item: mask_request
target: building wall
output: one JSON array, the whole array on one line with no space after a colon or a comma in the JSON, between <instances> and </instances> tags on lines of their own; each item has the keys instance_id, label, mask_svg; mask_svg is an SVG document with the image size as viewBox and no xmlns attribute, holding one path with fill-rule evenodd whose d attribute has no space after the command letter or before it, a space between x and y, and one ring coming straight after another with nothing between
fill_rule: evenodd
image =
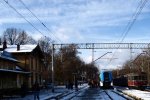
<instances>
[{"instance_id":1,"label":"building wall","mask_svg":"<svg viewBox=\"0 0 150 100\"><path fill-rule=\"evenodd\" d=\"M41 59L42 59L37 51L35 49L35 51L28 53L13 53L14 56L21 62L20 66L22 66L26 71L27 69L27 71L32 73L28 79L27 82L30 88L32 87L32 86L35 82L35 81L39 82L40 85L44 84L42 83L43 79L42 80L43 75L42 77L42 72L43 68L41 67L43 67L43 63Z\"/></svg>"},{"instance_id":2,"label":"building wall","mask_svg":"<svg viewBox=\"0 0 150 100\"><path fill-rule=\"evenodd\" d=\"M16 66L15 65L14 63L4 60L0 59L0 69L3 69L14 70Z\"/></svg>"},{"instance_id":3,"label":"building wall","mask_svg":"<svg viewBox=\"0 0 150 100\"><path fill-rule=\"evenodd\" d=\"M16 63L12 62L8 60L6 60L0 59L0 69L6 70L5 71L1 71L0 74L0 89L16 88L20 88L22 83L23 77L23 75L21 74L16 73L12 72L7 72L7 70L15 70L16 66Z\"/></svg>"},{"instance_id":4,"label":"building wall","mask_svg":"<svg viewBox=\"0 0 150 100\"><path fill-rule=\"evenodd\" d=\"M18 87L17 86L17 74L9 73L0 73L0 89L4 89L13 88L20 88Z\"/></svg>"}]
</instances>

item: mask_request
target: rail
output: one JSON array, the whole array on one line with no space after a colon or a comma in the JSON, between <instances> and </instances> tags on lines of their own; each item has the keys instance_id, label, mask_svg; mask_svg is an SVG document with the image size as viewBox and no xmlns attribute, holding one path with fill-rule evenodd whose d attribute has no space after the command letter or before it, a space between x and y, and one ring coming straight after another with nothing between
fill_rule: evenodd
<instances>
[{"instance_id":1,"label":"rail","mask_svg":"<svg viewBox=\"0 0 150 100\"><path fill-rule=\"evenodd\" d=\"M113 97L114 95L115 94L116 94L118 99L120 100L134 100L134 99L128 96L127 98L125 95L126 94L120 94L120 93L113 90L105 90L104 92L106 93L111 100L115 100L117 99ZM119 98L120 98L121 99L119 99Z\"/></svg>"},{"instance_id":2,"label":"rail","mask_svg":"<svg viewBox=\"0 0 150 100\"><path fill-rule=\"evenodd\" d=\"M68 96L69 96L69 100L73 98L80 93L80 91L84 90L84 89L88 87L86 86L79 88L78 91L75 90L63 93L57 96L49 98L48 100L55 99L55 100L59 100L64 98Z\"/></svg>"}]
</instances>

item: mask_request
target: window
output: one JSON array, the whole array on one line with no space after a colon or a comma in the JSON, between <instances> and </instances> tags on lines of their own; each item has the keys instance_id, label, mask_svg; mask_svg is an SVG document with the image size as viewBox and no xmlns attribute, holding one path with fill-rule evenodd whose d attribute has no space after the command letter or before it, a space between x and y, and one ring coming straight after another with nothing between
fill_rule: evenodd
<instances>
[{"instance_id":1,"label":"window","mask_svg":"<svg viewBox=\"0 0 150 100\"><path fill-rule=\"evenodd\" d=\"M133 80L139 80L139 76L134 76Z\"/></svg>"}]
</instances>

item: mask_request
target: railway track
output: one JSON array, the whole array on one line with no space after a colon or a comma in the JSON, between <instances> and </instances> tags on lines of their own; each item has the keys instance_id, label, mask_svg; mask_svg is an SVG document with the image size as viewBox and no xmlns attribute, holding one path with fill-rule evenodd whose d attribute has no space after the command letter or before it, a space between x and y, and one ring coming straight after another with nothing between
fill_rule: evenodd
<instances>
[{"instance_id":1,"label":"railway track","mask_svg":"<svg viewBox=\"0 0 150 100\"><path fill-rule=\"evenodd\" d=\"M109 98L111 100L134 100L134 99L130 97L125 95L125 94L112 90L104 90L104 91Z\"/></svg>"},{"instance_id":2,"label":"railway track","mask_svg":"<svg viewBox=\"0 0 150 100\"><path fill-rule=\"evenodd\" d=\"M107 97L107 100L134 100L134 99L128 96L124 96L126 95L122 93L122 94L119 92L117 92L113 90L102 90L101 93L103 92L104 94L101 95L104 95L105 93L105 97ZM79 91L82 91L82 89L80 90L77 92L70 93L66 95L60 96L55 98L55 100L76 100L73 98L77 97L81 97L77 95L81 92Z\"/></svg>"},{"instance_id":3,"label":"railway track","mask_svg":"<svg viewBox=\"0 0 150 100\"><path fill-rule=\"evenodd\" d=\"M130 97L126 97L125 94L122 94L113 90L102 90L100 93L100 95L103 95L101 96L105 95L104 98L108 100L134 100L134 99ZM63 95L63 96L56 99L57 100L77 100L73 98L76 98L74 97L83 98L80 100L84 99L86 100L87 99L89 98L81 96L79 96L80 91L83 91L81 90L77 92L74 94L75 93L71 93L67 95ZM90 98L88 99L90 100L92 99L95 100L95 98Z\"/></svg>"},{"instance_id":4,"label":"railway track","mask_svg":"<svg viewBox=\"0 0 150 100\"><path fill-rule=\"evenodd\" d=\"M68 100L69 99L70 100L75 97L82 91L88 87L89 86L86 86L81 88L77 91L75 91L71 93L68 95L62 97L57 100Z\"/></svg>"},{"instance_id":5,"label":"railway track","mask_svg":"<svg viewBox=\"0 0 150 100\"><path fill-rule=\"evenodd\" d=\"M66 100L70 99L69 100L73 98L80 93L80 91L84 90L84 89L88 87L86 86L81 88L77 91L75 90L69 92L63 93L59 95L48 99L49 100L65 100L68 99Z\"/></svg>"},{"instance_id":6,"label":"railway track","mask_svg":"<svg viewBox=\"0 0 150 100\"><path fill-rule=\"evenodd\" d=\"M114 100L109 94L107 91L102 91L106 93L106 95L111 99L109 100Z\"/></svg>"},{"instance_id":7,"label":"railway track","mask_svg":"<svg viewBox=\"0 0 150 100\"><path fill-rule=\"evenodd\" d=\"M90 89L86 87L88 86L86 86L81 88L77 91L74 90L69 92L63 93L54 97L47 99L48 100L78 100L76 99L80 100L84 100L82 99L87 100L85 99L94 100L102 99L113 100L136 100L126 95L125 94L115 90L109 89L111 90L106 90L100 89L96 88L98 89ZM94 93L93 93L94 91L98 91ZM84 91L88 91L88 93L86 92ZM92 92L92 96L91 94Z\"/></svg>"}]
</instances>

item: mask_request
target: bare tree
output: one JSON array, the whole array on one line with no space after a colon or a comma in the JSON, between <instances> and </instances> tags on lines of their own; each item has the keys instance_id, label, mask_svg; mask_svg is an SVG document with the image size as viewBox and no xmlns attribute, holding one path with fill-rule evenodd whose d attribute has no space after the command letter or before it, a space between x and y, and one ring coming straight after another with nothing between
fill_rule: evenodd
<instances>
[{"instance_id":1,"label":"bare tree","mask_svg":"<svg viewBox=\"0 0 150 100\"><path fill-rule=\"evenodd\" d=\"M21 31L18 36L16 40L17 45L18 43L22 45L27 44L35 44L36 43L34 39L32 37L28 36L28 35L25 31Z\"/></svg>"},{"instance_id":2,"label":"bare tree","mask_svg":"<svg viewBox=\"0 0 150 100\"><path fill-rule=\"evenodd\" d=\"M81 76L86 73L87 73L87 78L91 78L91 79L96 77L96 73L98 73L99 72L97 68L94 64L84 64L86 63L82 60L80 58L77 54L78 54L78 52L74 44L64 47L62 47L55 55L55 61L54 59L55 63L54 62L55 66L55 80L64 82L64 81L68 82L66 81L71 81L73 82L75 77L80 80L82 80L82 77Z\"/></svg>"},{"instance_id":3,"label":"bare tree","mask_svg":"<svg viewBox=\"0 0 150 100\"><path fill-rule=\"evenodd\" d=\"M32 37L28 36L28 35L24 30L13 28L7 28L5 32L4 30L3 36L3 40L6 39L8 44L13 45L18 44L22 45L27 44L35 44L36 42Z\"/></svg>"},{"instance_id":4,"label":"bare tree","mask_svg":"<svg viewBox=\"0 0 150 100\"><path fill-rule=\"evenodd\" d=\"M48 53L51 51L51 48L50 48L52 44L53 43L54 43L53 39L52 41L51 38L47 37L41 37L38 41L39 44L43 52Z\"/></svg>"},{"instance_id":5,"label":"bare tree","mask_svg":"<svg viewBox=\"0 0 150 100\"><path fill-rule=\"evenodd\" d=\"M17 40L18 33L16 28L8 28L7 30L6 28L6 32L5 30L3 35L5 39L6 39L8 44L12 45L15 44L16 38Z\"/></svg>"}]
</instances>

